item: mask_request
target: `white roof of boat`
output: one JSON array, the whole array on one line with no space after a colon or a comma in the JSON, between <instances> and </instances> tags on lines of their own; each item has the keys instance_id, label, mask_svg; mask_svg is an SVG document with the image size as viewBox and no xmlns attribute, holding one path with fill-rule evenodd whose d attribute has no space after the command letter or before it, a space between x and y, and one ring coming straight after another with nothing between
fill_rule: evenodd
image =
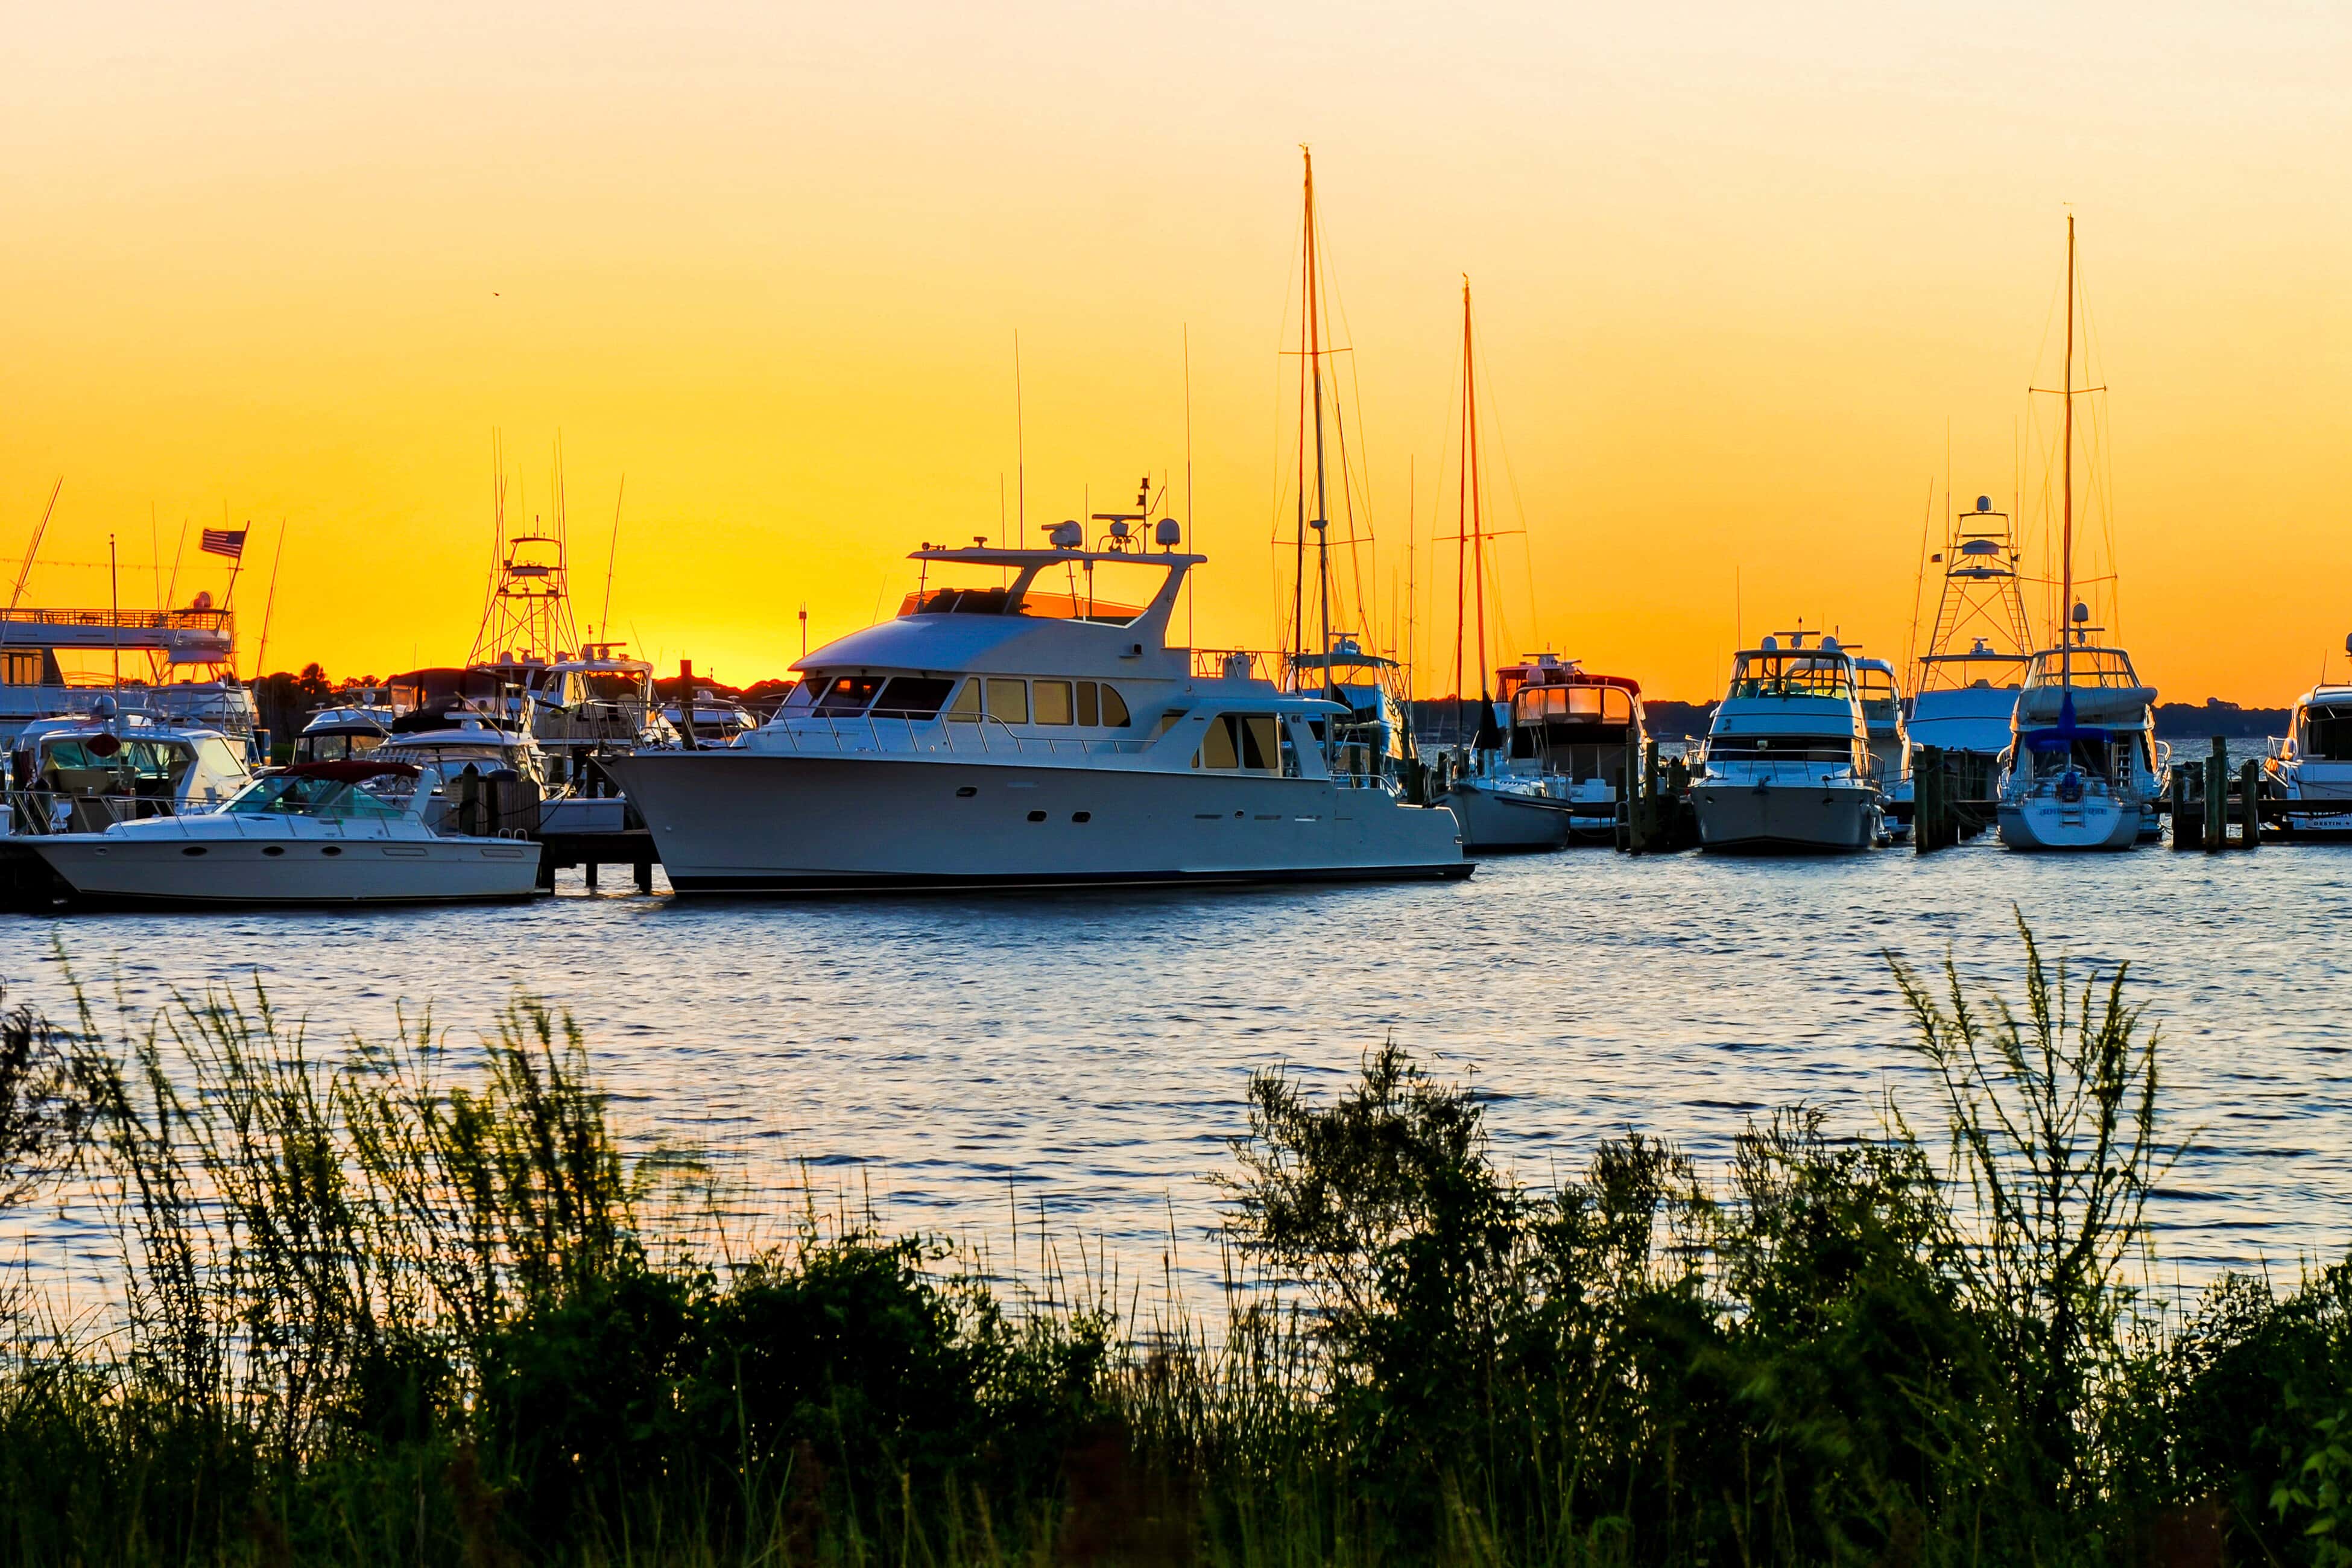
<instances>
[{"instance_id":1,"label":"white roof of boat","mask_svg":"<svg viewBox=\"0 0 2352 1568\"><path fill-rule=\"evenodd\" d=\"M939 546L911 552L908 559L971 563L1022 568L1067 562L1096 562L1150 564L1168 567L1203 564L1208 557L1186 552L1130 551L1090 551L1080 549L996 547L955 547Z\"/></svg>"}]
</instances>

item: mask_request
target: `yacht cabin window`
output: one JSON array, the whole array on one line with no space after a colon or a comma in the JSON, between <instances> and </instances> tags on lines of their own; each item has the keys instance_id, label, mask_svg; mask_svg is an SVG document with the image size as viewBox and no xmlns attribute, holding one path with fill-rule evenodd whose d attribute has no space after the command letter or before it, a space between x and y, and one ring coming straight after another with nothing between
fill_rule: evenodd
<instances>
[{"instance_id":1,"label":"yacht cabin window","mask_svg":"<svg viewBox=\"0 0 2352 1568\"><path fill-rule=\"evenodd\" d=\"M965 680L947 711L947 717L952 721L977 721L982 718L982 682L979 678Z\"/></svg>"},{"instance_id":2,"label":"yacht cabin window","mask_svg":"<svg viewBox=\"0 0 2352 1568\"><path fill-rule=\"evenodd\" d=\"M1071 725L1076 721L1073 683L1066 680L1041 680L1032 682L1036 722L1041 725Z\"/></svg>"},{"instance_id":3,"label":"yacht cabin window","mask_svg":"<svg viewBox=\"0 0 2352 1568\"><path fill-rule=\"evenodd\" d=\"M2352 762L2352 709L2313 707L2305 710L2297 753L2305 759L2333 762Z\"/></svg>"},{"instance_id":4,"label":"yacht cabin window","mask_svg":"<svg viewBox=\"0 0 2352 1568\"><path fill-rule=\"evenodd\" d=\"M1129 710L1121 695L1110 685L1104 683L1099 686L1100 702L1100 719L1103 726L1113 728L1129 728L1132 722Z\"/></svg>"},{"instance_id":5,"label":"yacht cabin window","mask_svg":"<svg viewBox=\"0 0 2352 1568\"><path fill-rule=\"evenodd\" d=\"M852 714L865 712L884 684L884 678L862 675L846 675L834 679L817 701L818 711L831 714Z\"/></svg>"},{"instance_id":6,"label":"yacht cabin window","mask_svg":"<svg viewBox=\"0 0 2352 1568\"><path fill-rule=\"evenodd\" d=\"M1815 735L1728 734L1712 736L1706 743L1710 760L1845 763L1854 761L1854 746L1851 739Z\"/></svg>"},{"instance_id":7,"label":"yacht cabin window","mask_svg":"<svg viewBox=\"0 0 2352 1568\"><path fill-rule=\"evenodd\" d=\"M871 710L877 715L911 719L929 719L937 715L955 684L952 679L903 676L891 679Z\"/></svg>"},{"instance_id":8,"label":"yacht cabin window","mask_svg":"<svg viewBox=\"0 0 2352 1568\"><path fill-rule=\"evenodd\" d=\"M1283 771L1286 760L1279 736L1279 721L1275 715L1245 715L1222 714L1211 719L1192 765L1200 770L1274 773Z\"/></svg>"},{"instance_id":9,"label":"yacht cabin window","mask_svg":"<svg viewBox=\"0 0 2352 1568\"><path fill-rule=\"evenodd\" d=\"M990 718L1010 724L1026 724L1029 720L1027 682L1018 679L989 678L987 681L987 711Z\"/></svg>"}]
</instances>

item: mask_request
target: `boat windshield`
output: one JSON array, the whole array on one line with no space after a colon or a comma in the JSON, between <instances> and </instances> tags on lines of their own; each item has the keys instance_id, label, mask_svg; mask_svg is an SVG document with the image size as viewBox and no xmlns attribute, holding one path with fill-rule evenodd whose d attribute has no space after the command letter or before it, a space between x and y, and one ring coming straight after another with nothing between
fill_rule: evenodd
<instances>
[{"instance_id":1,"label":"boat windshield","mask_svg":"<svg viewBox=\"0 0 2352 1568\"><path fill-rule=\"evenodd\" d=\"M1545 721L1622 726L1633 722L1632 694L1615 686L1522 686L1511 697L1513 723L1532 724Z\"/></svg>"},{"instance_id":2,"label":"boat windshield","mask_svg":"<svg viewBox=\"0 0 2352 1568\"><path fill-rule=\"evenodd\" d=\"M2126 654L2120 649L2079 647L2073 650L2062 677L2062 656L2060 650L2046 650L2036 655L2024 681L2027 687L2069 685L2076 689L2134 689L2141 685Z\"/></svg>"},{"instance_id":3,"label":"boat windshield","mask_svg":"<svg viewBox=\"0 0 2352 1568\"><path fill-rule=\"evenodd\" d=\"M42 769L64 781L70 775L70 787L101 787L172 786L194 761L194 748L184 742L140 739L123 740L110 734L63 737L48 742L42 749Z\"/></svg>"},{"instance_id":4,"label":"boat windshield","mask_svg":"<svg viewBox=\"0 0 2352 1568\"><path fill-rule=\"evenodd\" d=\"M392 819L404 816L416 784L415 773L388 772L356 780L299 774L279 775L258 779L225 807L228 813L249 816L304 816L329 819Z\"/></svg>"},{"instance_id":5,"label":"boat windshield","mask_svg":"<svg viewBox=\"0 0 2352 1568\"><path fill-rule=\"evenodd\" d=\"M2306 759L2333 762L2352 762L2352 708L2314 706L2304 714L2298 752Z\"/></svg>"},{"instance_id":6,"label":"boat windshield","mask_svg":"<svg viewBox=\"0 0 2352 1568\"><path fill-rule=\"evenodd\" d=\"M1735 670L1729 696L1740 700L1851 700L1853 694L1852 664L1843 658L1807 651L1781 650L1741 654Z\"/></svg>"}]
</instances>

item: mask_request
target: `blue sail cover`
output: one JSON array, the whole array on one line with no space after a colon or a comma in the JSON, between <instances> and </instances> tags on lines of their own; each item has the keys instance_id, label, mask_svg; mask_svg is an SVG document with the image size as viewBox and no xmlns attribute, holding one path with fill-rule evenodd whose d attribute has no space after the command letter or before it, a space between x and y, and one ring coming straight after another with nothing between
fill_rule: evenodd
<instances>
[{"instance_id":1,"label":"blue sail cover","mask_svg":"<svg viewBox=\"0 0 2352 1568\"><path fill-rule=\"evenodd\" d=\"M2021 738L2029 750L2037 752L2070 752L2077 740L2104 744L2111 740L2111 731L2104 728L2081 726L2077 723L2072 689L2063 691L2060 714L2055 725L2026 731Z\"/></svg>"}]
</instances>

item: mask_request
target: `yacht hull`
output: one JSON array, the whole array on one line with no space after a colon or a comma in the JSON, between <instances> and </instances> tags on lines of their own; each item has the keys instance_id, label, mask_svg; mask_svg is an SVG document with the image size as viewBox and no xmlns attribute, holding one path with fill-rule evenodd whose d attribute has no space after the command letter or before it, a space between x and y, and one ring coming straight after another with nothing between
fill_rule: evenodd
<instances>
[{"instance_id":1,"label":"yacht hull","mask_svg":"<svg viewBox=\"0 0 2352 1568\"><path fill-rule=\"evenodd\" d=\"M61 835L22 839L71 890L73 901L106 905L228 906L401 904L520 900L537 894L541 846L529 841L462 839L321 841L315 838L290 839Z\"/></svg>"},{"instance_id":2,"label":"yacht hull","mask_svg":"<svg viewBox=\"0 0 2352 1568\"><path fill-rule=\"evenodd\" d=\"M1881 837L1883 815L1875 792L1835 784L1770 784L1739 781L1694 783L1690 789L1703 849L1718 852L1756 853L1843 853L1874 849Z\"/></svg>"},{"instance_id":3,"label":"yacht hull","mask_svg":"<svg viewBox=\"0 0 2352 1568\"><path fill-rule=\"evenodd\" d=\"M1447 789L1440 803L1458 819L1465 853L1554 850L1566 847L1573 822L1565 802L1539 799L1473 783L1461 783Z\"/></svg>"},{"instance_id":4,"label":"yacht hull","mask_svg":"<svg viewBox=\"0 0 2352 1568\"><path fill-rule=\"evenodd\" d=\"M671 886L682 893L782 893L1097 885L1457 879L1470 875L1454 816L1437 808L1403 805L1385 790L1343 787L1328 780L941 759L766 753L730 751L645 752L607 763L649 826Z\"/></svg>"},{"instance_id":5,"label":"yacht hull","mask_svg":"<svg viewBox=\"0 0 2352 1568\"><path fill-rule=\"evenodd\" d=\"M2095 796L2071 805L2050 796L2036 796L2021 801L2003 800L1998 807L1997 826L2001 842L2010 848L2023 850L2119 850L2132 848L2141 839L2144 812L2136 805Z\"/></svg>"}]
</instances>

